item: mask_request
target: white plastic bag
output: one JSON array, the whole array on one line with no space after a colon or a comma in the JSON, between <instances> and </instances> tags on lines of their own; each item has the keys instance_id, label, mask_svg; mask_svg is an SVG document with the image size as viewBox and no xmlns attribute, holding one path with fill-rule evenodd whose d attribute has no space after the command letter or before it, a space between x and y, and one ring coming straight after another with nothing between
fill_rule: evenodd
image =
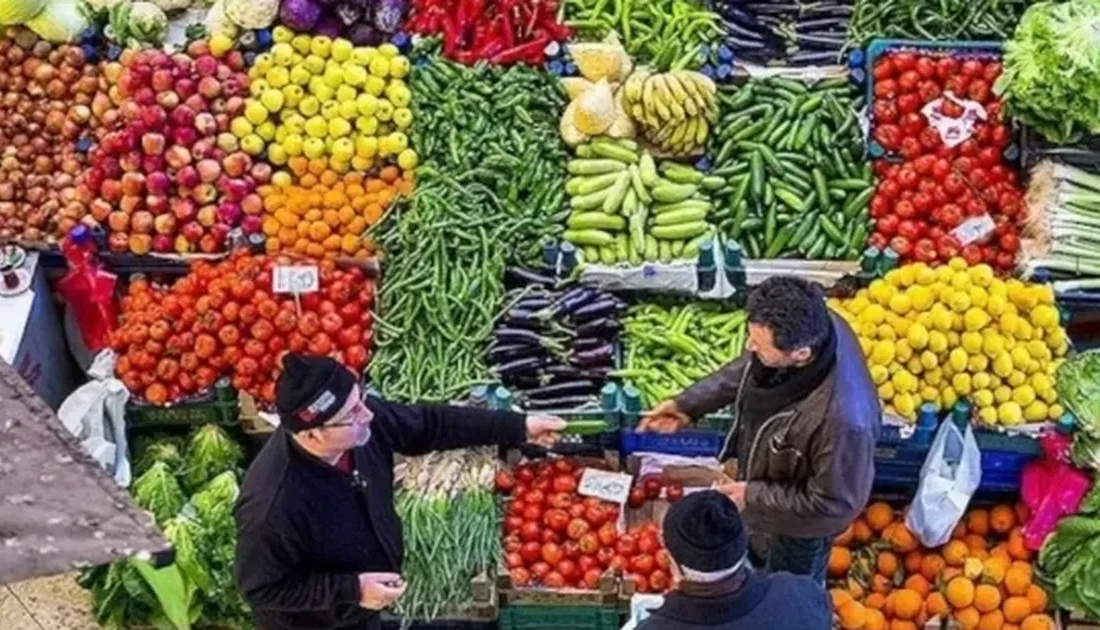
<instances>
[{"instance_id":1,"label":"white plastic bag","mask_svg":"<svg viewBox=\"0 0 1100 630\"><path fill-rule=\"evenodd\" d=\"M917 536L926 548L934 548L946 543L958 521L963 515L971 497L981 482L981 455L971 428L966 425L964 433L952 420L946 420L941 423L921 471L919 486L906 517L906 524Z\"/></svg>"},{"instance_id":2,"label":"white plastic bag","mask_svg":"<svg viewBox=\"0 0 1100 630\"><path fill-rule=\"evenodd\" d=\"M125 425L125 407L130 394L121 381L114 377L115 356L113 351L105 350L95 357L88 371L90 381L76 390L63 402L58 411L58 417L69 432L80 440L84 450L99 463L102 469L114 476L116 482L123 487L128 487L131 481L131 470L128 458Z\"/></svg>"}]
</instances>

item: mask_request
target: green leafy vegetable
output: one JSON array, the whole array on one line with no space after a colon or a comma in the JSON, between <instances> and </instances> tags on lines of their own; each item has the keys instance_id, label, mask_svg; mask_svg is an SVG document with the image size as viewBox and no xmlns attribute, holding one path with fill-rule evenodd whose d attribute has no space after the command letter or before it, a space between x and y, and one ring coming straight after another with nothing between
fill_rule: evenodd
<instances>
[{"instance_id":1,"label":"green leafy vegetable","mask_svg":"<svg viewBox=\"0 0 1100 630\"><path fill-rule=\"evenodd\" d=\"M1100 0L1073 0L1063 3L1044 2L1031 6L1023 15L1013 38L1005 44L1004 71L994 86L994 91L1002 95L1009 110L1052 142L1063 143L1075 141L1084 133L1100 133L1100 36Z\"/></svg>"},{"instance_id":2,"label":"green leafy vegetable","mask_svg":"<svg viewBox=\"0 0 1100 630\"><path fill-rule=\"evenodd\" d=\"M1060 401L1077 419L1080 429L1096 438L1100 438L1100 350L1090 350L1073 356L1062 364L1056 372L1056 388Z\"/></svg>"},{"instance_id":3,"label":"green leafy vegetable","mask_svg":"<svg viewBox=\"0 0 1100 630\"><path fill-rule=\"evenodd\" d=\"M184 459L184 467L182 471L183 483L187 489L196 490L224 471L235 471L243 458L240 446L219 427L211 423L200 428L189 440Z\"/></svg>"},{"instance_id":4,"label":"green leafy vegetable","mask_svg":"<svg viewBox=\"0 0 1100 630\"><path fill-rule=\"evenodd\" d=\"M239 494L239 488L236 477L232 471L226 471L213 479L191 498L191 503L195 508L198 518L205 524L216 524L231 516L233 506Z\"/></svg>"},{"instance_id":5,"label":"green leafy vegetable","mask_svg":"<svg viewBox=\"0 0 1100 630\"><path fill-rule=\"evenodd\" d=\"M202 592L208 591L211 587L211 578L206 566L200 560L196 540L202 535L198 524L191 520L181 516L177 516L167 521L163 527L164 535L172 544L175 556L175 564L178 565L184 578Z\"/></svg>"},{"instance_id":6,"label":"green leafy vegetable","mask_svg":"<svg viewBox=\"0 0 1100 630\"><path fill-rule=\"evenodd\" d=\"M181 451L177 443L172 441L159 441L150 444L144 450L134 466L135 474L141 475L157 462L164 462L169 469L174 471L179 470L183 465L183 459Z\"/></svg>"},{"instance_id":7,"label":"green leafy vegetable","mask_svg":"<svg viewBox=\"0 0 1100 630\"><path fill-rule=\"evenodd\" d=\"M1075 434L1071 454L1072 460L1078 467L1096 470L1100 470L1100 438L1095 437L1083 431L1079 431Z\"/></svg>"},{"instance_id":8,"label":"green leafy vegetable","mask_svg":"<svg viewBox=\"0 0 1100 630\"><path fill-rule=\"evenodd\" d=\"M181 574L179 567L173 564L159 569L155 568L149 563L132 557L128 562L135 568L147 586L151 587L160 605L160 611L173 628L180 630L189 630L191 626L189 610L192 597L192 589L186 585Z\"/></svg>"},{"instance_id":9,"label":"green leafy vegetable","mask_svg":"<svg viewBox=\"0 0 1100 630\"><path fill-rule=\"evenodd\" d=\"M179 484L172 472L164 462L157 462L136 480L133 486L133 495L138 504L153 513L158 524L176 515L184 503L184 496Z\"/></svg>"}]
</instances>

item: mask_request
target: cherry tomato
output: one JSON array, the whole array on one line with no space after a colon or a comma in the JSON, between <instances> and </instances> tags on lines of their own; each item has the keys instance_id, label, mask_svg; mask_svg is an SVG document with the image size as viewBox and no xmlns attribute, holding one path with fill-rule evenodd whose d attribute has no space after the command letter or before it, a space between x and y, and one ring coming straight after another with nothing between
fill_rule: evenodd
<instances>
[{"instance_id":1,"label":"cherry tomato","mask_svg":"<svg viewBox=\"0 0 1100 630\"><path fill-rule=\"evenodd\" d=\"M571 519L582 518L584 515L587 508L585 507L583 503L574 503L569 506L568 511Z\"/></svg>"},{"instance_id":2,"label":"cherry tomato","mask_svg":"<svg viewBox=\"0 0 1100 630\"><path fill-rule=\"evenodd\" d=\"M574 466L568 459L556 459L553 463L553 470L561 474L569 474L574 472Z\"/></svg>"},{"instance_id":3,"label":"cherry tomato","mask_svg":"<svg viewBox=\"0 0 1100 630\"><path fill-rule=\"evenodd\" d=\"M891 200L896 199L900 196L901 188L897 181L893 179L885 179L879 186L878 193L885 197L886 199Z\"/></svg>"},{"instance_id":4,"label":"cherry tomato","mask_svg":"<svg viewBox=\"0 0 1100 630\"><path fill-rule=\"evenodd\" d=\"M669 552L665 549L660 549L655 555L655 561L658 568L666 571L670 568L671 562L671 557Z\"/></svg>"},{"instance_id":5,"label":"cherry tomato","mask_svg":"<svg viewBox=\"0 0 1100 630\"><path fill-rule=\"evenodd\" d=\"M962 178L957 173L951 173L944 178L943 187L948 195L959 195L968 189Z\"/></svg>"},{"instance_id":6,"label":"cherry tomato","mask_svg":"<svg viewBox=\"0 0 1100 630\"><path fill-rule=\"evenodd\" d=\"M535 483L535 489L533 489L524 495L524 501L530 504L541 505L546 501L546 496L542 490L537 488L538 481L536 478Z\"/></svg>"},{"instance_id":7,"label":"cherry tomato","mask_svg":"<svg viewBox=\"0 0 1100 630\"><path fill-rule=\"evenodd\" d=\"M993 127L992 137L992 141L995 146L1003 147L1009 144L1011 140L1011 135L1007 127L1001 123Z\"/></svg>"},{"instance_id":8,"label":"cherry tomato","mask_svg":"<svg viewBox=\"0 0 1100 630\"><path fill-rule=\"evenodd\" d=\"M962 209L958 206L954 204L944 204L939 210L939 223L948 228L954 228L961 222L963 214Z\"/></svg>"}]
</instances>

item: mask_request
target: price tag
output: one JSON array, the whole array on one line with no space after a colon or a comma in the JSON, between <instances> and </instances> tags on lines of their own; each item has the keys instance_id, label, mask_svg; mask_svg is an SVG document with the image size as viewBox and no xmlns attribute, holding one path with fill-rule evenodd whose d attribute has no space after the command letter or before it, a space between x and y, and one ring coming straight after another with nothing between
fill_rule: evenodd
<instances>
[{"instance_id":1,"label":"price tag","mask_svg":"<svg viewBox=\"0 0 1100 630\"><path fill-rule=\"evenodd\" d=\"M980 103L971 100L957 98L952 92L946 92L943 96L928 103L921 109L921 113L927 118L931 127L936 130L947 147L952 148L959 145L971 137L978 120L986 120L987 116L985 109ZM943 106L948 101L960 107L963 111L959 117L949 117L942 112Z\"/></svg>"},{"instance_id":2,"label":"price tag","mask_svg":"<svg viewBox=\"0 0 1100 630\"><path fill-rule=\"evenodd\" d=\"M972 217L959 224L951 233L961 245L964 247L978 240L992 232L995 228L995 223L988 213Z\"/></svg>"},{"instance_id":3,"label":"price tag","mask_svg":"<svg viewBox=\"0 0 1100 630\"><path fill-rule=\"evenodd\" d=\"M313 265L289 266L279 266L272 268L272 285L275 293L285 293L300 294L316 292L319 290L319 272L317 267Z\"/></svg>"},{"instance_id":4,"label":"price tag","mask_svg":"<svg viewBox=\"0 0 1100 630\"><path fill-rule=\"evenodd\" d=\"M605 471L590 468L586 468L582 475L578 489L580 495L593 497L619 504L625 503L630 491L632 480L631 476L624 474Z\"/></svg>"}]
</instances>

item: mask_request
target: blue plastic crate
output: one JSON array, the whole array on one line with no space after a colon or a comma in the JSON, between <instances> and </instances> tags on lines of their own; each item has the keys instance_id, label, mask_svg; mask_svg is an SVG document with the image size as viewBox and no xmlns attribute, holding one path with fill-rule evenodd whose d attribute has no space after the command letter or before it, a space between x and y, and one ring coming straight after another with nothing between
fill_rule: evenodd
<instances>
[{"instance_id":1,"label":"blue plastic crate","mask_svg":"<svg viewBox=\"0 0 1100 630\"><path fill-rule=\"evenodd\" d=\"M873 68L878 58L886 54L901 52L914 52L922 55L941 56L950 56L962 59L977 59L984 60L1001 58L1003 49L1002 43L993 41L963 41L959 40L939 41L885 39L872 41L865 51L866 101L869 106L874 103L874 81ZM870 136L874 129L874 120L870 119L867 153L873 158L887 157L892 156ZM1005 148L1003 154L1007 160L1012 161L1019 159L1020 153L1018 141L1014 141Z\"/></svg>"},{"instance_id":2,"label":"blue plastic crate","mask_svg":"<svg viewBox=\"0 0 1100 630\"><path fill-rule=\"evenodd\" d=\"M653 433L642 433L625 429L621 431L620 453L624 456L637 452L650 452L693 457L718 457L726 437L725 433L706 429L689 429L667 434Z\"/></svg>"}]
</instances>

